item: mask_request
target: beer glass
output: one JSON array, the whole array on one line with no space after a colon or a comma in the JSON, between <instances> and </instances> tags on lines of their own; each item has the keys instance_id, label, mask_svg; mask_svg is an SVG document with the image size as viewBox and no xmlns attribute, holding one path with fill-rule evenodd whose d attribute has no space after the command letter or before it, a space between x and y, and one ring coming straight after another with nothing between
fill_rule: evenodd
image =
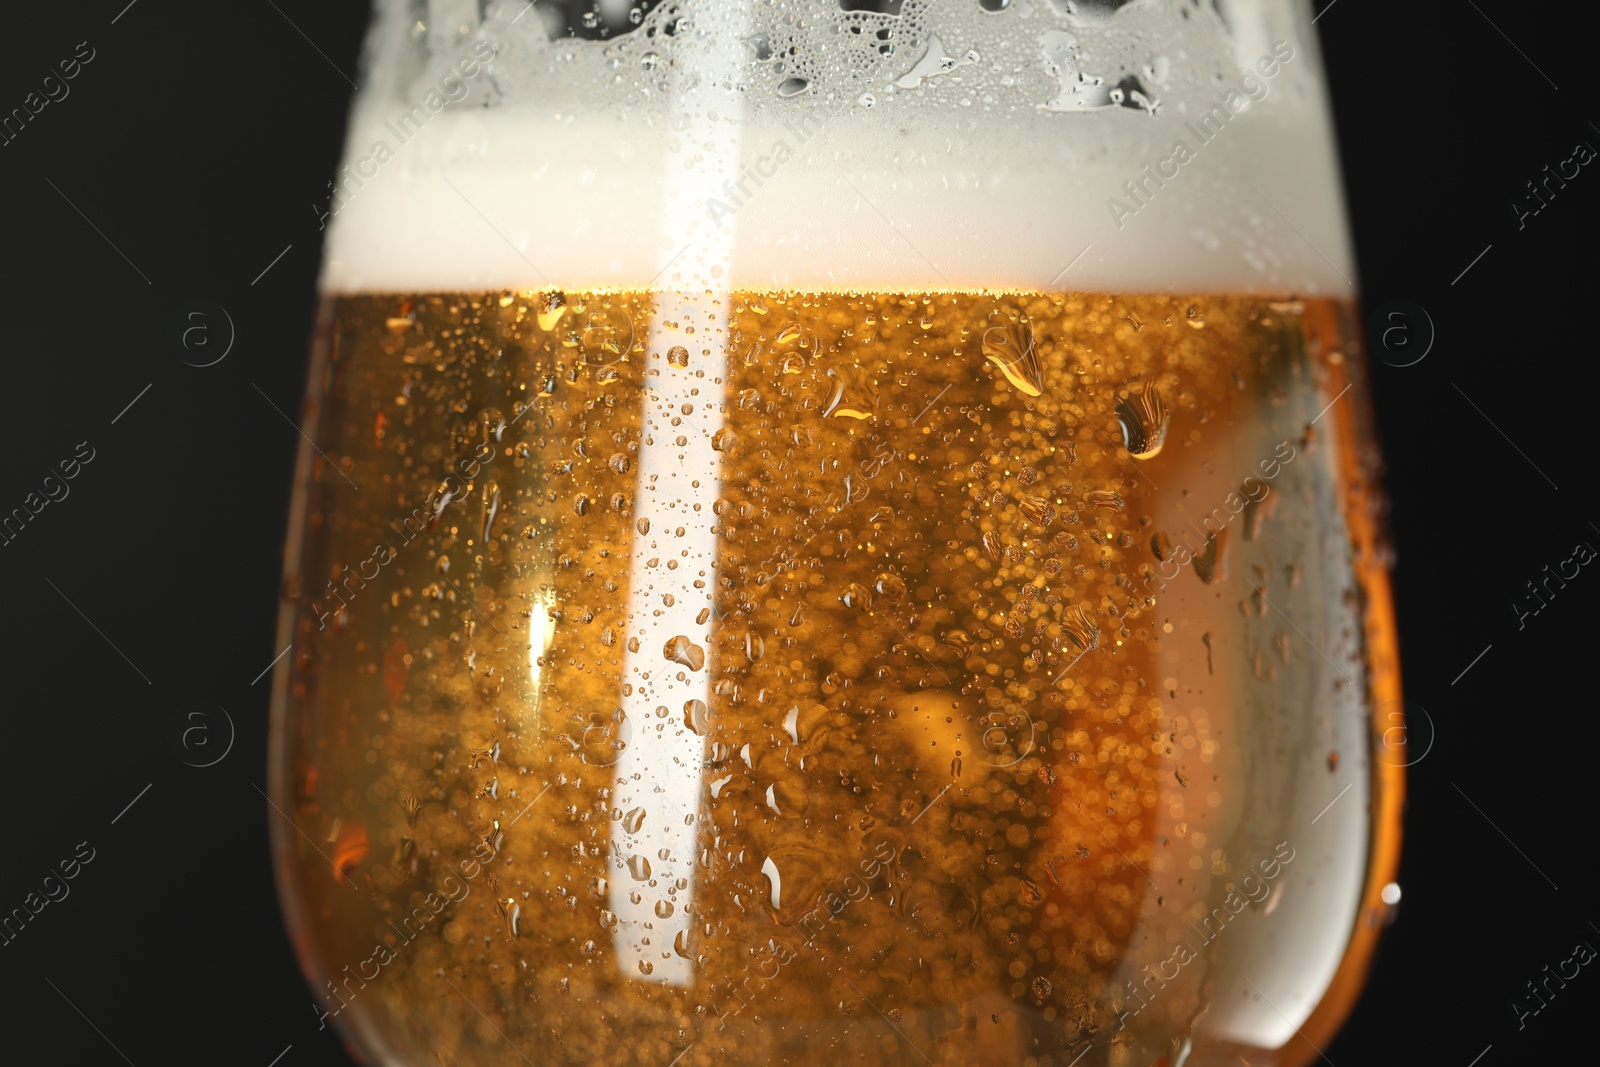
<instances>
[{"instance_id":1,"label":"beer glass","mask_svg":"<svg viewBox=\"0 0 1600 1067\"><path fill-rule=\"evenodd\" d=\"M270 772L275 866L288 924L327 1025L365 1062L388 1065L965 1064L1064 1067L1303 1064L1318 1054L1352 1004L1393 901L1405 751L1371 418L1329 114L1307 6L1282 1L674 0L658 3L378 0L343 164L329 190L320 316L289 535Z\"/></svg>"}]
</instances>

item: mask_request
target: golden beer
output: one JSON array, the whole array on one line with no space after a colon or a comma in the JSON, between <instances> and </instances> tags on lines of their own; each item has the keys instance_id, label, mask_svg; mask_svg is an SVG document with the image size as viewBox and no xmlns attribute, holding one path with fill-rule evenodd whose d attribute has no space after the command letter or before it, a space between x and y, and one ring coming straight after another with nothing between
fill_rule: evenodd
<instances>
[{"instance_id":1,"label":"golden beer","mask_svg":"<svg viewBox=\"0 0 1600 1067\"><path fill-rule=\"evenodd\" d=\"M382 1062L401 1064L967 1064L1052 1066L1305 1063L1347 1010L1365 967L1395 861L1399 773L1369 710L1398 693L1353 305L1333 299L980 291L731 291L690 316L664 292L547 290L343 295L328 300L306 427L316 446L292 522L279 748L274 751L280 876L302 958L330 1024Z\"/></svg>"}]
</instances>

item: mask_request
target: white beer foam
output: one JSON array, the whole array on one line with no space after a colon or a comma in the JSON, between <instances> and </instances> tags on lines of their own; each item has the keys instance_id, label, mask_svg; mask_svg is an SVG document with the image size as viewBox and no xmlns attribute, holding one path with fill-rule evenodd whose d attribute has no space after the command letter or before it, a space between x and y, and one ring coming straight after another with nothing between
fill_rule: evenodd
<instances>
[{"instance_id":1,"label":"white beer foam","mask_svg":"<svg viewBox=\"0 0 1600 1067\"><path fill-rule=\"evenodd\" d=\"M1031 0L989 14L973 2L906 0L900 17L833 14L852 42L887 30L898 50L870 61L813 40L785 42L799 58L776 70L768 34L750 37L740 166L690 192L668 172L678 140L663 70L686 64L702 27L658 33L666 14L695 16L705 5L658 6L635 32L613 42L553 40L522 4L496 2L480 25L462 14L453 38L419 59L401 4L385 2L369 43L367 86L357 99L327 242L322 287L330 293L570 288L678 288L869 290L985 289L1350 295L1355 277L1315 39L1300 7L1266 1L1223 4L1221 16L1185 1L1137 3L1092 21ZM699 227L728 230L728 278L682 251L700 240ZM703 26L737 4L698 14ZM693 199L689 212L665 197Z\"/></svg>"}]
</instances>

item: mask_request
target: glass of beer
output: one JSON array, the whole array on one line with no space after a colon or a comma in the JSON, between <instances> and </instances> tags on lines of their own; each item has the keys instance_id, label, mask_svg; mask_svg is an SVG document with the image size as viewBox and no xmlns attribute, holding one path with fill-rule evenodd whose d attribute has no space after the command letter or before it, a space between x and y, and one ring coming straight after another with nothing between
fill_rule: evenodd
<instances>
[{"instance_id":1,"label":"glass of beer","mask_svg":"<svg viewBox=\"0 0 1600 1067\"><path fill-rule=\"evenodd\" d=\"M269 773L277 882L318 1016L362 1061L389 1066L903 1064L1160 1067L1309 1063L1351 1008L1394 900L1404 748L1377 462L1328 106L1307 7L1297 2L682 0L586 4L378 0L343 164L330 189L320 317L290 529Z\"/></svg>"}]
</instances>

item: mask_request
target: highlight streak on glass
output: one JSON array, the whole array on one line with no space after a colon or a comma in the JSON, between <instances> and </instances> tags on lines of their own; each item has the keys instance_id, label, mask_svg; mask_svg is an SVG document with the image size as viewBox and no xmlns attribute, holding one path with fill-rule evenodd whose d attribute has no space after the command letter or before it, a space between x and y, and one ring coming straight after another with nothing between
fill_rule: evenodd
<instances>
[{"instance_id":1,"label":"highlight streak on glass","mask_svg":"<svg viewBox=\"0 0 1600 1067\"><path fill-rule=\"evenodd\" d=\"M665 278L649 335L635 498L638 522L632 548L628 650L623 663L625 732L629 739L615 767L611 808L622 813L640 809L644 817L613 822L609 906L619 919L613 935L618 966L624 975L679 986L692 982L693 964L674 950L680 933L686 941L691 920L697 816L706 742L686 724L683 707L692 700L709 703L711 664L707 662L716 554L713 505L719 496L720 458L710 442L723 421L732 225L714 228L704 212L703 196L738 171L743 107L734 85L749 19L744 3L713 21L687 29L702 46L677 77L673 121L683 132L670 159L662 216L664 245L688 248L675 257L677 273ZM656 909L664 900L672 905L665 917Z\"/></svg>"}]
</instances>

